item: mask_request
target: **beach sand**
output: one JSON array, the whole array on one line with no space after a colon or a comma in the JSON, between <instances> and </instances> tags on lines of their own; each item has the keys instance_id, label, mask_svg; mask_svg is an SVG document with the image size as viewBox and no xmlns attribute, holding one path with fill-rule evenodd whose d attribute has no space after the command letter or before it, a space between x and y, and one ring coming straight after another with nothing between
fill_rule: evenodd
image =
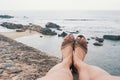
<instances>
[{"instance_id":1,"label":"beach sand","mask_svg":"<svg viewBox=\"0 0 120 80\"><path fill-rule=\"evenodd\" d=\"M31 31L31 34L29 30L24 31L26 32L18 32L14 31L10 32L0 32L0 34L1 34L12 39L14 39L26 36L30 36L36 34L41 34L35 31Z\"/></svg>"}]
</instances>

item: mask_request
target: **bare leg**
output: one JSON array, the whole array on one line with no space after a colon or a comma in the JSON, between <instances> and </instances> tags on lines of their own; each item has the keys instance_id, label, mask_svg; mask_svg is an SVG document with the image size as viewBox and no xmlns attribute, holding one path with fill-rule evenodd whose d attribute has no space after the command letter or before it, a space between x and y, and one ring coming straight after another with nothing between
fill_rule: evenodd
<instances>
[{"instance_id":1,"label":"bare leg","mask_svg":"<svg viewBox=\"0 0 120 80\"><path fill-rule=\"evenodd\" d=\"M61 50L62 48L62 55L63 61L55 66L51 69L49 71L46 75L46 76L39 79L37 80L73 80L73 78L72 74L70 70L70 66L72 65L72 59L73 47L73 43L70 43L70 45L67 41L67 43L64 41L70 40L74 41L74 37L71 35L67 35L64 40L63 42L64 46L63 44Z\"/></svg>"},{"instance_id":2,"label":"bare leg","mask_svg":"<svg viewBox=\"0 0 120 80\"><path fill-rule=\"evenodd\" d=\"M73 56L74 65L76 68L78 72L79 76L79 80L120 80L120 77L116 77L112 76L108 73L100 68L95 66L89 65L83 62L84 58L86 54L86 52L82 47L78 46L76 47L75 48L75 52ZM80 43L84 43L84 46L88 47L87 46L86 41L84 37L80 38L80 37L75 40L79 41Z\"/></svg>"}]
</instances>

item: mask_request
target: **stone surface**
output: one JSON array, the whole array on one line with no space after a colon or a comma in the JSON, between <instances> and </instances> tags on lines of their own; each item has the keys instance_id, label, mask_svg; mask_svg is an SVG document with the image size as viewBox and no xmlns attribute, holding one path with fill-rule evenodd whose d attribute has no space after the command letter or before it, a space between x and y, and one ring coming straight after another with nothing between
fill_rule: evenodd
<instances>
[{"instance_id":1,"label":"stone surface","mask_svg":"<svg viewBox=\"0 0 120 80\"><path fill-rule=\"evenodd\" d=\"M5 63L4 66L7 67L11 67L15 65L11 63L10 63Z\"/></svg>"},{"instance_id":2,"label":"stone surface","mask_svg":"<svg viewBox=\"0 0 120 80\"><path fill-rule=\"evenodd\" d=\"M48 28L55 28L59 30L60 26L54 23L50 22L49 22L45 25L47 29Z\"/></svg>"},{"instance_id":3,"label":"stone surface","mask_svg":"<svg viewBox=\"0 0 120 80\"><path fill-rule=\"evenodd\" d=\"M21 24L17 24L6 22L4 22L0 25L9 29L18 29L23 28L23 25Z\"/></svg>"},{"instance_id":4,"label":"stone surface","mask_svg":"<svg viewBox=\"0 0 120 80\"><path fill-rule=\"evenodd\" d=\"M96 43L93 43L93 45L98 46L103 46L103 44L98 42L94 42Z\"/></svg>"},{"instance_id":5,"label":"stone surface","mask_svg":"<svg viewBox=\"0 0 120 80\"><path fill-rule=\"evenodd\" d=\"M62 32L62 33L57 36L59 37L64 37L68 34L66 32Z\"/></svg>"},{"instance_id":6,"label":"stone surface","mask_svg":"<svg viewBox=\"0 0 120 80\"><path fill-rule=\"evenodd\" d=\"M57 30L61 30L59 26L57 24L51 23L46 24L47 27L45 28L40 27L42 26L31 24L33 25L25 25L12 23L6 22L4 22L1 24L0 25L9 29L16 29L16 32L26 32L24 31L29 30L31 32L32 31L36 31L43 34L44 35L56 35L58 34L54 31L51 31L53 30L49 28L56 28Z\"/></svg>"},{"instance_id":7,"label":"stone surface","mask_svg":"<svg viewBox=\"0 0 120 80\"><path fill-rule=\"evenodd\" d=\"M45 75L49 70L50 69L59 62L61 61L57 58L49 55L43 52L41 52L41 51L25 45L21 43L20 43L8 38L1 35L0 36L0 58L2 61L0 64L1 69L0 80L36 80L36 79L41 77ZM5 64L9 65L6 67L4 67L4 63ZM11 65L12 64L14 65Z\"/></svg>"},{"instance_id":8,"label":"stone surface","mask_svg":"<svg viewBox=\"0 0 120 80\"><path fill-rule=\"evenodd\" d=\"M104 38L102 38L96 37L96 41L101 42L105 41L104 40Z\"/></svg>"},{"instance_id":9,"label":"stone surface","mask_svg":"<svg viewBox=\"0 0 120 80\"><path fill-rule=\"evenodd\" d=\"M23 71L19 68L14 68L10 69L7 69L7 73L9 74L13 74L22 72Z\"/></svg>"},{"instance_id":10,"label":"stone surface","mask_svg":"<svg viewBox=\"0 0 120 80\"><path fill-rule=\"evenodd\" d=\"M104 39L113 40L120 40L120 35L104 35L103 37Z\"/></svg>"},{"instance_id":11,"label":"stone surface","mask_svg":"<svg viewBox=\"0 0 120 80\"><path fill-rule=\"evenodd\" d=\"M68 33L74 34L78 34L79 33L78 29L77 31L71 32Z\"/></svg>"},{"instance_id":12,"label":"stone surface","mask_svg":"<svg viewBox=\"0 0 120 80\"><path fill-rule=\"evenodd\" d=\"M17 29L16 32L25 32L25 30L23 29Z\"/></svg>"},{"instance_id":13,"label":"stone surface","mask_svg":"<svg viewBox=\"0 0 120 80\"><path fill-rule=\"evenodd\" d=\"M2 74L4 70L2 69L0 69L0 74Z\"/></svg>"},{"instance_id":14,"label":"stone surface","mask_svg":"<svg viewBox=\"0 0 120 80\"><path fill-rule=\"evenodd\" d=\"M7 18L5 19L11 18L15 18L13 16L7 15L0 15L0 18Z\"/></svg>"},{"instance_id":15,"label":"stone surface","mask_svg":"<svg viewBox=\"0 0 120 80\"><path fill-rule=\"evenodd\" d=\"M40 34L41 33L45 35L57 35L57 33L56 32L51 30L52 29L47 28L43 28L40 30Z\"/></svg>"}]
</instances>

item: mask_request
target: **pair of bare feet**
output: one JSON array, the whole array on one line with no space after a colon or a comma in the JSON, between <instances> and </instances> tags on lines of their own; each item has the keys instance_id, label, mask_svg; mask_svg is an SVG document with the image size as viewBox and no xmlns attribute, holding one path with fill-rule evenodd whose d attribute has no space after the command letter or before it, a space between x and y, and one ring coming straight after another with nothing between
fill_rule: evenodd
<instances>
[{"instance_id":1,"label":"pair of bare feet","mask_svg":"<svg viewBox=\"0 0 120 80\"><path fill-rule=\"evenodd\" d=\"M56 65L52 68L50 69L46 75L46 76L43 77L37 80L54 80L52 79L57 80L74 80L73 77L74 77L71 72L70 69L71 65L75 65L74 66L77 70L78 76L78 80L120 80L120 77L112 76L108 73L102 69L98 67L90 65L87 64L83 61L87 52L87 44L86 40L84 36L80 35L75 39L73 35L67 35L64 40L63 40L61 49L62 53L62 58L63 58L62 62Z\"/></svg>"},{"instance_id":2,"label":"pair of bare feet","mask_svg":"<svg viewBox=\"0 0 120 80\"><path fill-rule=\"evenodd\" d=\"M73 35L69 34L70 35L67 35L64 39L62 43L62 47L61 48L63 61L67 61L67 64L69 64L69 66L74 65L74 66L77 70L78 71L79 70L80 62L82 62L83 61L85 56L87 52L87 44L86 40L84 36L80 35L75 39Z\"/></svg>"}]
</instances>

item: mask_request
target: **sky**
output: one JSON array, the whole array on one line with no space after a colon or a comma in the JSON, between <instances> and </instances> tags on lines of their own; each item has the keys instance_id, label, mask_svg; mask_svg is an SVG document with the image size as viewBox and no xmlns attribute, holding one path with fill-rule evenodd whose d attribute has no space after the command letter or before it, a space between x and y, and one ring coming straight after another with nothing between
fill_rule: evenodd
<instances>
[{"instance_id":1,"label":"sky","mask_svg":"<svg viewBox=\"0 0 120 80\"><path fill-rule=\"evenodd\" d=\"M0 10L120 10L120 0L0 0Z\"/></svg>"}]
</instances>

